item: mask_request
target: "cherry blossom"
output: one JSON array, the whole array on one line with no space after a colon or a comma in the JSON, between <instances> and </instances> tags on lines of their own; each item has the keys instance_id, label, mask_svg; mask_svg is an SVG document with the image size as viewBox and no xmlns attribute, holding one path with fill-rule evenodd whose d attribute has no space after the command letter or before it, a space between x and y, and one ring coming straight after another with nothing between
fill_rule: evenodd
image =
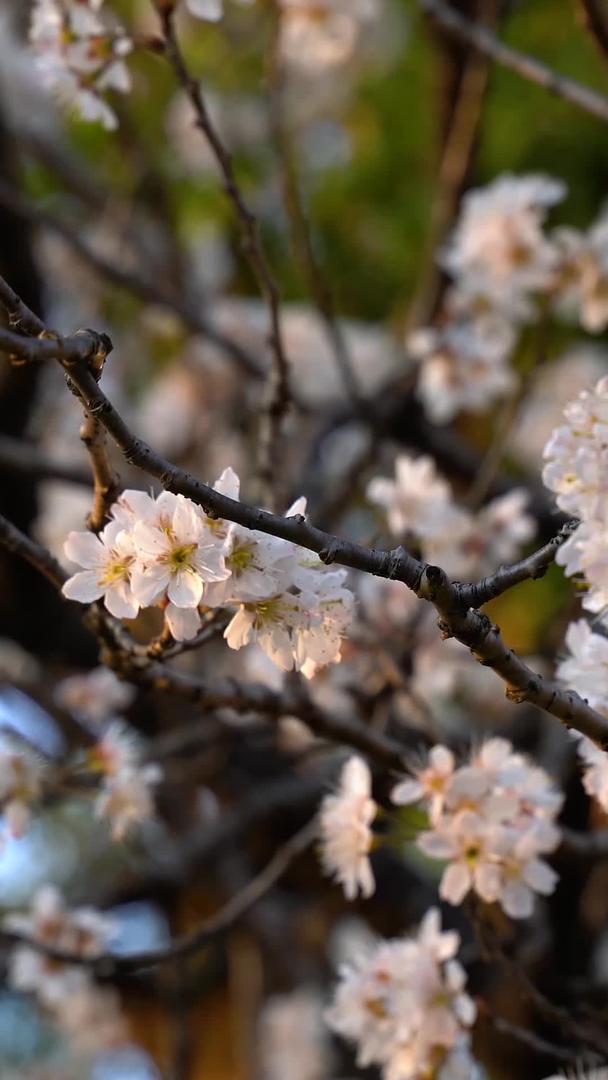
<instances>
[{"instance_id":1,"label":"cherry blossom","mask_svg":"<svg viewBox=\"0 0 608 1080\"><path fill-rule=\"evenodd\" d=\"M220 581L229 576L222 549L206 528L201 514L193 503L184 496L163 492L156 501L154 517L136 520L133 530L133 541L138 553L138 561L133 571L132 582L133 593L143 607L157 602L166 592L167 599L177 608L197 608L202 599L205 582Z\"/></svg>"},{"instance_id":2,"label":"cherry blossom","mask_svg":"<svg viewBox=\"0 0 608 1080\"><path fill-rule=\"evenodd\" d=\"M608 513L608 378L602 378L592 390L585 390L563 410L566 423L554 431L545 449L546 465L543 472L543 481L548 488L556 493L558 505L565 511L578 517L581 523L556 553L556 562L564 567L568 575L584 575L588 589L583 600L583 607L595 612L602 612L608 601L608 549L605 542L606 521Z\"/></svg>"},{"instance_id":3,"label":"cherry blossom","mask_svg":"<svg viewBox=\"0 0 608 1080\"><path fill-rule=\"evenodd\" d=\"M128 708L135 696L135 688L121 680L108 668L101 666L86 673L69 676L58 683L54 691L54 700L61 706L80 718L97 725Z\"/></svg>"},{"instance_id":4,"label":"cherry blossom","mask_svg":"<svg viewBox=\"0 0 608 1080\"><path fill-rule=\"evenodd\" d=\"M381 1067L384 1080L418 1080L420 1076L435 1075L448 1078L458 1059L466 1067L463 1075L471 1077L475 1074L469 1048L469 1030L476 1017L475 1004L465 992L466 974L454 957L459 945L459 934L441 931L439 911L431 909L423 919L417 935L378 943L343 967L333 1003L326 1016L330 1027L357 1047L357 1065L364 1068L374 1064Z\"/></svg>"},{"instance_id":5,"label":"cherry blossom","mask_svg":"<svg viewBox=\"0 0 608 1080\"><path fill-rule=\"evenodd\" d=\"M99 988L85 967L52 959L28 944L16 944L8 957L8 984L16 990L33 994L78 1047L94 1052L116 1045L126 1040L126 1026L121 1016L118 996L114 991ZM93 908L85 907L69 910L58 889L52 885L43 885L34 896L29 914L12 913L3 918L6 929L48 946L86 958L93 959L105 953L115 930L112 920Z\"/></svg>"},{"instance_id":6,"label":"cherry blossom","mask_svg":"<svg viewBox=\"0 0 608 1080\"><path fill-rule=\"evenodd\" d=\"M555 231L554 239L560 250L561 261L558 272L557 294L558 302L568 310L577 312L582 326L587 331L594 334L603 331L608 324L608 213L604 212L586 234L571 228L562 228Z\"/></svg>"},{"instance_id":7,"label":"cherry blossom","mask_svg":"<svg viewBox=\"0 0 608 1080\"><path fill-rule=\"evenodd\" d=\"M562 797L541 768L532 765L503 738L488 739L463 765L456 768L452 753L443 746L433 747L427 764L413 769L414 777L397 785L392 794L393 801L399 805L422 801L428 810L431 828L418 835L417 846L429 857L448 861L439 886L442 898L458 906L471 890L487 903L498 902L512 918L526 918L532 913L534 893L549 894L555 889L557 875L539 856L555 849L561 836L554 820L561 807Z\"/></svg>"},{"instance_id":8,"label":"cherry blossom","mask_svg":"<svg viewBox=\"0 0 608 1080\"><path fill-rule=\"evenodd\" d=\"M371 775L368 767L362 758L353 755L343 767L337 792L324 798L320 809L321 857L325 871L335 877L342 885L347 899L354 900L359 890L365 898L373 894L375 885L369 859L373 838L371 827L377 811L377 805L371 797Z\"/></svg>"},{"instance_id":9,"label":"cherry blossom","mask_svg":"<svg viewBox=\"0 0 608 1080\"><path fill-rule=\"evenodd\" d=\"M281 54L287 63L306 73L313 73L334 68L350 58L366 30L378 18L380 5L378 0L279 0L282 11L280 43Z\"/></svg>"},{"instance_id":10,"label":"cherry blossom","mask_svg":"<svg viewBox=\"0 0 608 1080\"><path fill-rule=\"evenodd\" d=\"M131 577L135 559L135 550L132 537L123 528L119 521L111 521L98 536L88 532L71 532L65 544L65 555L84 569L76 573L65 582L62 591L66 597L86 604L103 597L105 606L111 614L119 618L135 618L141 605L132 590Z\"/></svg>"},{"instance_id":11,"label":"cherry blossom","mask_svg":"<svg viewBox=\"0 0 608 1080\"><path fill-rule=\"evenodd\" d=\"M443 530L452 513L450 484L438 475L433 459L427 456L415 458L402 453L395 460L395 480L379 477L371 480L367 488L368 499L386 510L388 526L395 535L404 535L410 532L423 537L436 534Z\"/></svg>"},{"instance_id":12,"label":"cherry blossom","mask_svg":"<svg viewBox=\"0 0 608 1080\"><path fill-rule=\"evenodd\" d=\"M506 303L508 310L515 299L545 289L551 281L558 259L556 247L543 235L542 227L547 210L564 198L567 189L561 181L543 175L514 176L505 174L485 187L470 191L464 197L459 220L441 257L442 266L456 279L473 277L481 294L496 308Z\"/></svg>"},{"instance_id":13,"label":"cherry blossom","mask_svg":"<svg viewBox=\"0 0 608 1080\"><path fill-rule=\"evenodd\" d=\"M409 335L407 342L408 353L420 363L417 394L432 423L445 424L451 420L462 410L478 413L510 392L516 386L516 376L508 364L515 342L515 336L511 324L497 314L485 315L473 320L449 320L439 328L423 328Z\"/></svg>"},{"instance_id":14,"label":"cherry blossom","mask_svg":"<svg viewBox=\"0 0 608 1080\"><path fill-rule=\"evenodd\" d=\"M103 954L114 931L112 921L92 908L84 907L69 911L58 889L52 885L43 885L34 896L29 914L12 913L4 917L5 928L47 945L88 958L93 958ZM9 964L9 982L16 989L35 993L45 1005L52 1006L87 981L86 969L49 959L29 945L16 945L11 954Z\"/></svg>"},{"instance_id":15,"label":"cherry blossom","mask_svg":"<svg viewBox=\"0 0 608 1080\"><path fill-rule=\"evenodd\" d=\"M428 457L413 458L407 455L398 455L395 465L395 479L375 478L368 484L367 495L370 500L386 509L389 528L400 540L409 535L418 541L423 555L428 562L442 566L452 577L465 579L490 573L503 563L511 561L519 555L523 546L534 536L536 529L535 521L527 511L528 493L523 489L517 489L490 502L475 515L456 505L450 485L437 472L433 461Z\"/></svg>"},{"instance_id":16,"label":"cherry blossom","mask_svg":"<svg viewBox=\"0 0 608 1080\"><path fill-rule=\"evenodd\" d=\"M105 99L104 94L110 89L124 94L131 89L131 79L123 58L132 50L132 42L120 27L110 28L100 17L103 0L35 0L32 12L29 38L44 85L53 92L61 103L77 112L84 120L101 122L109 131L117 127L116 115Z\"/></svg>"},{"instance_id":17,"label":"cherry blossom","mask_svg":"<svg viewBox=\"0 0 608 1080\"><path fill-rule=\"evenodd\" d=\"M154 813L154 802L151 789L160 781L162 774L160 767L155 764L151 764L135 769L123 769L107 780L96 799L95 812L98 817L110 819L113 840L122 841L134 827L150 819Z\"/></svg>"},{"instance_id":18,"label":"cherry blossom","mask_svg":"<svg viewBox=\"0 0 608 1080\"><path fill-rule=\"evenodd\" d=\"M585 618L569 624L564 643L570 653L557 665L556 674L559 679L586 698L593 707L608 714L608 638L602 634L595 633Z\"/></svg>"},{"instance_id":19,"label":"cherry blossom","mask_svg":"<svg viewBox=\"0 0 608 1080\"><path fill-rule=\"evenodd\" d=\"M0 807L5 818L9 833L15 837L21 837L25 832L29 824L32 804L42 796L45 767L44 762L31 752L22 752L3 746L0 750Z\"/></svg>"}]
</instances>

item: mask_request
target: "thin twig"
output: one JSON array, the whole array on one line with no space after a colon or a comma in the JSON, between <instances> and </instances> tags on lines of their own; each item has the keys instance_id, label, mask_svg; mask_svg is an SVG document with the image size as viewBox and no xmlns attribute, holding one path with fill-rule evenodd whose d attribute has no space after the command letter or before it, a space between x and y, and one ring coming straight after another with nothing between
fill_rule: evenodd
<instances>
[{"instance_id":1,"label":"thin twig","mask_svg":"<svg viewBox=\"0 0 608 1080\"><path fill-rule=\"evenodd\" d=\"M8 930L0 930L0 937L7 943L25 945L56 961L91 968L101 974L108 975L131 973L191 955L204 947L234 926L276 883L299 856L303 854L313 841L317 832L317 823L315 818L278 849L266 867L214 915L209 918L194 931L173 940L168 946L119 957L110 953L91 957L55 948L45 943Z\"/></svg>"},{"instance_id":2,"label":"thin twig","mask_svg":"<svg viewBox=\"0 0 608 1080\"><path fill-rule=\"evenodd\" d=\"M26 561L41 573L56 586L60 589L68 576L55 558L47 551L24 534L5 518L0 515L0 545L10 552L17 555Z\"/></svg>"},{"instance_id":3,"label":"thin twig","mask_svg":"<svg viewBox=\"0 0 608 1080\"><path fill-rule=\"evenodd\" d=\"M594 709L575 692L545 678L535 672L505 644L498 627L484 614L468 606L471 592L476 586L453 583L441 568L422 564L402 547L387 551L369 548L329 534L313 526L301 514L286 518L229 498L164 459L142 440L136 437L101 390L94 376L86 366L73 364L69 367L70 379L88 411L94 413L122 451L127 461L158 478L165 489L189 497L209 514L273 535L315 552L326 565L336 562L392 580L402 581L419 597L433 604L440 616L440 625L445 637L454 637L467 646L478 661L496 672L506 685L507 698L517 703L529 702L545 710L600 744L608 743L608 719ZM531 576L527 567L517 564L515 574L518 581ZM496 576L503 581L510 570L502 568ZM532 559L529 567L536 572L540 569ZM543 549L542 562L552 556ZM491 579L485 579L484 588L489 590ZM554 555L561 540L552 545Z\"/></svg>"},{"instance_id":4,"label":"thin twig","mask_svg":"<svg viewBox=\"0 0 608 1080\"><path fill-rule=\"evenodd\" d=\"M294 254L318 313L334 356L336 366L345 390L357 413L361 412L363 404L362 398L343 330L336 316L332 292L317 259L300 189L295 149L285 114L284 103L286 72L281 62L280 40L281 9L277 0L273 0L274 30L268 56L269 106L272 131L279 159L284 207L289 220Z\"/></svg>"},{"instance_id":5,"label":"thin twig","mask_svg":"<svg viewBox=\"0 0 608 1080\"><path fill-rule=\"evenodd\" d=\"M189 330L222 349L249 376L259 379L263 374L263 368L259 360L243 346L225 334L206 319L199 305L195 307L188 299L164 288L157 280L149 277L142 271L131 268L127 269L93 248L85 238L82 232L48 211L36 207L2 180L0 180L0 203L12 210L17 214L56 233L88 264L109 281L133 294L144 302L165 307L175 312ZM27 333L40 333L39 329L32 329L36 324L45 329L38 319ZM0 300L4 304L4 297L0 295Z\"/></svg>"},{"instance_id":6,"label":"thin twig","mask_svg":"<svg viewBox=\"0 0 608 1080\"><path fill-rule=\"evenodd\" d=\"M95 416L85 411L84 419L80 431L80 436L89 453L93 474L94 484L93 505L87 521L87 527L94 532L99 532L107 522L111 505L115 501L119 488L119 482L110 463L107 451L105 430Z\"/></svg>"},{"instance_id":7,"label":"thin twig","mask_svg":"<svg viewBox=\"0 0 608 1080\"><path fill-rule=\"evenodd\" d=\"M555 71L536 59L503 43L490 31L457 12L444 0L421 0L421 7L446 30L460 40L471 45L490 58L523 78L540 86L549 92L565 100L591 115L608 123L608 97L599 93L576 81Z\"/></svg>"},{"instance_id":8,"label":"thin twig","mask_svg":"<svg viewBox=\"0 0 608 1080\"><path fill-rule=\"evenodd\" d=\"M288 361L284 344L280 310L280 293L264 249L257 219L246 202L237 180L231 155L225 146L210 116L200 83L190 74L175 30L173 6L155 0L163 31L166 55L180 84L186 93L193 107L197 125L206 138L220 169L225 193L233 206L242 230L245 252L267 305L270 325L269 341L273 362L271 371L270 390L266 421L261 430L260 464L263 481L270 494L272 487L271 480L277 469L277 450L283 421L288 411L291 399Z\"/></svg>"}]
</instances>

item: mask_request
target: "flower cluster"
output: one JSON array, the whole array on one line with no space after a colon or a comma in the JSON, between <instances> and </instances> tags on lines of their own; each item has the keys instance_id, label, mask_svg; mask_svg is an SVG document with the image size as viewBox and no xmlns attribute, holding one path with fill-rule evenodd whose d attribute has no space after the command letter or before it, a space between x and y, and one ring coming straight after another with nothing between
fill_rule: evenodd
<instances>
[{"instance_id":1,"label":"flower cluster","mask_svg":"<svg viewBox=\"0 0 608 1080\"><path fill-rule=\"evenodd\" d=\"M515 328L534 315L533 296L551 287L559 262L559 255L555 245L543 235L542 227L547 210L564 197L566 190L562 182L540 175L517 177L505 174L484 188L472 190L463 199L460 218L438 261L454 282L447 294L439 332L421 339L418 332L412 342L413 351L423 361L418 393L431 418L437 422L449 421L462 407L477 412L513 387L514 377L509 368L510 356L516 340Z\"/></svg>"},{"instance_id":2,"label":"flower cluster","mask_svg":"<svg viewBox=\"0 0 608 1080\"><path fill-rule=\"evenodd\" d=\"M606 544L606 522L608 518L608 378L604 377L592 389L583 391L576 400L570 402L564 411L566 423L555 430L545 448L546 465L543 471L543 481L548 488L556 493L558 505L567 513L580 518L580 524L556 554L556 559L568 575L584 575L587 587L582 606L593 612L601 612L608 604L608 548Z\"/></svg>"},{"instance_id":3,"label":"flower cluster","mask_svg":"<svg viewBox=\"0 0 608 1080\"><path fill-rule=\"evenodd\" d=\"M547 212L565 197L566 187L561 181L541 175L515 176L505 174L483 188L475 189L464 196L459 219L438 261L451 280L437 326L413 332L407 344L413 357L421 361L418 393L430 418L439 424L450 420L460 410L480 411L514 387L517 378L509 363L521 327L538 318L539 302L569 317L575 316L589 333L600 333L608 324L608 218L604 212L587 233L570 228L558 228L548 235L543 230Z\"/></svg>"},{"instance_id":4,"label":"flower cluster","mask_svg":"<svg viewBox=\"0 0 608 1080\"><path fill-rule=\"evenodd\" d=\"M417 1080L429 1076L441 1080L472 1079L476 1074L469 1048L469 1030L476 1018L475 1004L465 992L466 975L460 963L454 958L459 946L459 935L454 932L442 932L438 909L431 909L424 918L415 936L379 942L373 949L343 968L333 1003L326 1016L331 1029L357 1046L357 1064L362 1067L377 1065L381 1067L384 1080Z\"/></svg>"},{"instance_id":5,"label":"flower cluster","mask_svg":"<svg viewBox=\"0 0 608 1080\"><path fill-rule=\"evenodd\" d=\"M8 982L16 990L33 994L67 1034L85 1050L93 1051L118 1045L125 1040L126 1030L120 1011L118 998L114 991L98 987L85 966L67 963L45 956L43 952L28 944L17 944L10 954ZM4 927L45 946L92 960L104 954L115 929L111 921L93 908L79 908L69 911L55 886L45 885L33 897L30 914L10 914L4 917Z\"/></svg>"},{"instance_id":6,"label":"flower cluster","mask_svg":"<svg viewBox=\"0 0 608 1080\"><path fill-rule=\"evenodd\" d=\"M152 789L162 779L161 767L154 763L141 764L140 748L133 732L122 722L115 720L108 725L103 737L88 751L88 766L102 777L102 783L94 805L97 817L108 819L111 825L113 839L120 841L137 825L151 818L154 812Z\"/></svg>"},{"instance_id":7,"label":"flower cluster","mask_svg":"<svg viewBox=\"0 0 608 1080\"><path fill-rule=\"evenodd\" d=\"M319 820L321 839L321 856L325 871L335 877L342 884L346 898L353 901L359 890L364 897L368 897L374 893L375 883L369 860L373 837L371 827L378 808L371 796L371 773L363 759L353 755L342 769L338 790L333 794L325 797L321 806Z\"/></svg>"},{"instance_id":8,"label":"flower cluster","mask_svg":"<svg viewBox=\"0 0 608 1080\"><path fill-rule=\"evenodd\" d=\"M608 639L602 634L594 633L586 620L579 620L568 627L565 642L570 654L557 666L556 675L565 683L580 694L595 708L608 716ZM608 812L608 754L588 738L572 730L571 734L577 739L577 751L583 765L583 785L588 794L597 800L604 811Z\"/></svg>"},{"instance_id":9,"label":"flower cluster","mask_svg":"<svg viewBox=\"0 0 608 1080\"><path fill-rule=\"evenodd\" d=\"M354 603L352 593L344 587L346 570L327 570L319 559L290 543L228 522L211 519L186 497L163 492L155 499L141 491L125 491L111 509L112 519L98 536L85 532L69 534L64 553L82 569L64 583L64 596L86 603L102 597L109 612L119 618L134 618L141 608L153 605L162 607L168 629L177 641L193 639L201 625L200 611L221 608L236 609L224 635L230 648L237 649L256 640L276 665L285 670L298 669L311 678L320 667L339 661L341 641L353 617ZM237 500L240 480L231 469L224 470L215 489ZM288 510L288 514L304 513L305 503L301 499Z\"/></svg>"},{"instance_id":10,"label":"flower cluster","mask_svg":"<svg viewBox=\"0 0 608 1080\"><path fill-rule=\"evenodd\" d=\"M453 577L468 578L492 572L502 563L511 561L519 555L522 546L535 535L535 522L525 509L528 497L524 489L515 489L507 495L494 499L476 514L456 505L450 485L437 472L433 459L424 456L416 458L400 454L395 463L395 479L375 478L368 485L367 493L369 500L386 509L388 526L395 537L413 539L418 543L426 560L440 565Z\"/></svg>"},{"instance_id":11,"label":"flower cluster","mask_svg":"<svg viewBox=\"0 0 608 1080\"><path fill-rule=\"evenodd\" d=\"M126 93L131 89L131 80L124 58L132 50L132 41L120 27L107 25L100 15L104 0L35 0L32 12L29 38L44 85L55 94L62 104L72 109L86 121L99 121L108 129L115 129L117 125L116 115L105 99L104 94L110 90Z\"/></svg>"},{"instance_id":12,"label":"flower cluster","mask_svg":"<svg viewBox=\"0 0 608 1080\"><path fill-rule=\"evenodd\" d=\"M533 912L533 893L550 894L555 888L557 874L538 856L556 849L560 835L555 819L563 800L543 770L531 764L504 739L493 738L486 741L467 763L458 767L451 751L440 745L433 748L426 764L414 770L414 778L404 780L395 787L391 797L398 806L421 801L428 812L431 828L418 835L417 844L427 856L448 861L441 880L440 895L451 904L459 905L471 889L486 903L498 902L511 918L526 918Z\"/></svg>"}]
</instances>

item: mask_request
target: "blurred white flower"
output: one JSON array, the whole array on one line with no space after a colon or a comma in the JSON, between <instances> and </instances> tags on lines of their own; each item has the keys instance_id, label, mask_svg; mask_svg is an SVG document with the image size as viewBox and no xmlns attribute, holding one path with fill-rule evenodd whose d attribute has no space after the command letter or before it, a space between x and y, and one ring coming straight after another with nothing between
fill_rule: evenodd
<instances>
[{"instance_id":1,"label":"blurred white flower","mask_svg":"<svg viewBox=\"0 0 608 1080\"><path fill-rule=\"evenodd\" d=\"M473 1000L465 993L466 973L454 957L459 945L459 934L441 932L439 911L430 909L423 920L417 935L389 941L379 941L376 946L343 967L332 1005L326 1016L331 1029L357 1046L357 1065L363 1068L374 1064L381 1067L383 1080L417 1080L421 1077L434 1075L448 1078L458 1059L464 1076L472 1078L475 1074L469 1048L469 1030L477 1016Z\"/></svg>"},{"instance_id":2,"label":"blurred white flower","mask_svg":"<svg viewBox=\"0 0 608 1080\"><path fill-rule=\"evenodd\" d=\"M118 678L109 668L101 666L86 673L73 675L61 680L55 687L53 696L58 705L68 710L76 716L97 725L122 712L130 706L134 699L136 692L134 687Z\"/></svg>"},{"instance_id":3,"label":"blurred white flower","mask_svg":"<svg viewBox=\"0 0 608 1080\"><path fill-rule=\"evenodd\" d=\"M32 10L29 39L44 86L51 90L62 104L78 113L83 120L98 121L110 131L118 126L116 116L103 95L108 89L127 94L131 87L130 75L123 58L132 50L132 41L119 26L112 27L106 24L100 16L103 0L35 0Z\"/></svg>"},{"instance_id":4,"label":"blurred white flower","mask_svg":"<svg viewBox=\"0 0 608 1080\"><path fill-rule=\"evenodd\" d=\"M336 793L325 797L321 805L319 820L321 840L321 857L325 872L335 877L342 885L347 899L353 900L359 891L365 898L373 894L375 885L369 859L373 838L371 827L377 811L377 805L371 797L371 776L368 766L362 758L353 755L342 769L339 787Z\"/></svg>"},{"instance_id":5,"label":"blurred white flower","mask_svg":"<svg viewBox=\"0 0 608 1080\"><path fill-rule=\"evenodd\" d=\"M327 1031L323 1021L323 1003L320 994L312 988L300 988L288 994L276 995L267 999L261 1013L259 1023L259 1040L262 1080L285 1080L286 1075L292 1080L325 1080L330 1070L330 1051Z\"/></svg>"},{"instance_id":6,"label":"blurred white flower","mask_svg":"<svg viewBox=\"0 0 608 1080\"><path fill-rule=\"evenodd\" d=\"M472 190L464 196L459 220L439 261L455 280L473 277L480 295L485 296L491 305L499 309L502 305L512 312L513 301L545 289L550 283L559 258L556 248L543 234L542 229L547 210L565 197L566 188L562 181L542 175L515 176L504 174L485 187Z\"/></svg>"},{"instance_id":7,"label":"blurred white flower","mask_svg":"<svg viewBox=\"0 0 608 1080\"><path fill-rule=\"evenodd\" d=\"M554 238L560 252L561 260L557 280L557 299L565 308L578 314L581 326L590 333L598 333L604 330L608 324L608 212L604 211L586 234L571 228L562 228L555 231Z\"/></svg>"}]
</instances>

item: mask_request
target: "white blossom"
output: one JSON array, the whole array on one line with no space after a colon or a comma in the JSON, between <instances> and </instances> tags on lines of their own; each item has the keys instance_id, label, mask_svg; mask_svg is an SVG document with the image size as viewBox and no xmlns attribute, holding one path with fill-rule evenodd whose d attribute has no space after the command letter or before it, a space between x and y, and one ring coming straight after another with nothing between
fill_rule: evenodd
<instances>
[{"instance_id":1,"label":"white blossom","mask_svg":"<svg viewBox=\"0 0 608 1080\"><path fill-rule=\"evenodd\" d=\"M559 258L556 248L543 234L542 227L547 210L563 199L566 189L562 182L542 175L514 176L505 174L484 188L475 189L465 194L458 222L441 257L441 264L455 280L473 278L478 292L494 307L512 309L513 302L546 288L550 283Z\"/></svg>"},{"instance_id":2,"label":"white blossom","mask_svg":"<svg viewBox=\"0 0 608 1080\"><path fill-rule=\"evenodd\" d=\"M365 898L373 894L375 885L369 859L373 838L371 826L376 815L377 805L371 797L371 775L368 767L362 758L353 755L343 767L337 792L324 798L321 807L319 819L321 839L321 857L325 871L335 877L342 885L347 899L353 900L359 891Z\"/></svg>"},{"instance_id":3,"label":"white blossom","mask_svg":"<svg viewBox=\"0 0 608 1080\"><path fill-rule=\"evenodd\" d=\"M608 511L608 378L602 378L592 390L585 390L563 410L567 423L554 431L545 449L547 463L543 472L543 481L557 496L557 503L563 510L580 518L581 522L557 551L556 562L570 575L584 575L588 589L582 605L593 612L602 612L608 601L608 546L605 539Z\"/></svg>"},{"instance_id":4,"label":"white blossom","mask_svg":"<svg viewBox=\"0 0 608 1080\"><path fill-rule=\"evenodd\" d=\"M515 339L513 328L503 317L493 313L471 320L457 319L437 328L423 328L409 335L406 343L409 353L420 363L417 394L432 423L443 424L449 422L462 410L479 413L514 389L517 380L514 371L508 366Z\"/></svg>"},{"instance_id":5,"label":"white blossom","mask_svg":"<svg viewBox=\"0 0 608 1080\"><path fill-rule=\"evenodd\" d=\"M197 608L201 601L205 582L224 580L230 574L225 565L223 551L205 525L202 515L191 501L180 495L164 492L157 498L152 518L137 519L133 528L133 542L137 552L137 560L132 577L132 591L142 607L152 605L164 596L177 608Z\"/></svg>"},{"instance_id":6,"label":"white blossom","mask_svg":"<svg viewBox=\"0 0 608 1080\"><path fill-rule=\"evenodd\" d=\"M265 1002L259 1021L259 1044L264 1080L285 1080L286 1075L292 1080L325 1080L330 1073L330 1056L327 1031L323 1021L323 1011L321 995L312 988L303 987L288 994L274 995Z\"/></svg>"},{"instance_id":7,"label":"white blossom","mask_svg":"<svg viewBox=\"0 0 608 1080\"><path fill-rule=\"evenodd\" d=\"M586 234L571 228L562 228L555 231L554 238L560 252L561 259L557 280L557 299L564 307L577 313L582 327L590 333L598 333L604 330L608 324L608 214L605 210Z\"/></svg>"},{"instance_id":8,"label":"white blossom","mask_svg":"<svg viewBox=\"0 0 608 1080\"><path fill-rule=\"evenodd\" d=\"M433 461L427 457L413 458L407 455L399 455L395 464L395 479L375 478L368 485L367 494L369 499L386 509L388 528L401 539L408 536L417 540L426 561L440 565L452 577L466 579L482 576L496 570L498 566L518 557L523 545L534 536L536 529L535 521L527 511L528 493L523 489L517 489L490 502L475 515L456 505L450 485L438 475Z\"/></svg>"},{"instance_id":9,"label":"white blossom","mask_svg":"<svg viewBox=\"0 0 608 1080\"><path fill-rule=\"evenodd\" d=\"M352 55L366 30L379 17L380 0L280 0L281 14L280 38L279 43L282 56L286 63L308 74L312 74L332 69L348 60Z\"/></svg>"},{"instance_id":10,"label":"white blossom","mask_svg":"<svg viewBox=\"0 0 608 1080\"><path fill-rule=\"evenodd\" d=\"M565 643L570 654L557 665L556 674L561 681L584 697L592 706L608 714L608 638L603 634L594 633L588 622L582 619L570 624L566 633Z\"/></svg>"},{"instance_id":11,"label":"white blossom","mask_svg":"<svg viewBox=\"0 0 608 1080\"><path fill-rule=\"evenodd\" d=\"M0 808L5 818L9 833L14 837L21 837L26 831L30 821L32 805L42 796L45 766L44 762L31 752L13 750L4 745L0 750Z\"/></svg>"},{"instance_id":12,"label":"white blossom","mask_svg":"<svg viewBox=\"0 0 608 1080\"><path fill-rule=\"evenodd\" d=\"M428 764L413 768L413 778L397 785L393 792L393 801L400 805L421 801L428 811L431 828L418 835L417 844L429 857L448 861L440 885L440 896L454 905L460 904L471 889L487 903L498 902L512 918L526 918L532 913L534 893L549 894L555 887L557 875L539 856L555 849L561 836L554 820L561 806L562 798L541 768L533 766L504 739L491 738L467 762L455 769L453 756L446 747L437 746L431 751Z\"/></svg>"},{"instance_id":13,"label":"white blossom","mask_svg":"<svg viewBox=\"0 0 608 1080\"><path fill-rule=\"evenodd\" d=\"M110 89L126 94L131 88L131 79L123 58L131 51L132 42L120 27L111 27L101 18L102 0L35 0L31 18L29 38L43 84L54 93L62 104L78 113L83 120L98 121L109 130L116 128L117 120L114 112L103 96Z\"/></svg>"},{"instance_id":14,"label":"white blossom","mask_svg":"<svg viewBox=\"0 0 608 1080\"><path fill-rule=\"evenodd\" d=\"M68 909L58 889L51 884L40 888L33 897L29 914L12 913L3 918L6 928L49 946L87 958L103 955L114 930L113 922L91 907ZM30 946L18 944L12 951L9 962L9 983L16 989L34 993L46 1006L54 1006L61 999L84 985L87 978L85 969L50 959Z\"/></svg>"},{"instance_id":15,"label":"white blossom","mask_svg":"<svg viewBox=\"0 0 608 1080\"><path fill-rule=\"evenodd\" d=\"M58 683L54 691L54 698L58 705L68 710L77 716L94 724L99 724L129 707L135 696L135 688L121 680L108 668L101 666L86 673L69 676Z\"/></svg>"},{"instance_id":16,"label":"white blossom","mask_svg":"<svg viewBox=\"0 0 608 1080\"><path fill-rule=\"evenodd\" d=\"M451 521L454 513L450 486L438 473L433 459L427 456L414 457L400 453L395 462L395 480L380 477L370 480L367 489L367 499L385 509L390 530L396 535L403 536L410 532L422 537L436 535L444 530Z\"/></svg>"},{"instance_id":17,"label":"white blossom","mask_svg":"<svg viewBox=\"0 0 608 1080\"><path fill-rule=\"evenodd\" d=\"M76 564L84 568L68 579L61 590L66 597L84 603L88 603L103 597L105 606L111 614L119 618L135 618L141 605L132 590L131 577L135 560L135 550L132 537L122 527L119 521L111 521L97 536L89 532L71 532L65 544L65 555Z\"/></svg>"},{"instance_id":18,"label":"white blossom","mask_svg":"<svg viewBox=\"0 0 608 1080\"><path fill-rule=\"evenodd\" d=\"M466 973L454 957L459 945L458 933L441 931L439 911L431 909L426 915L416 936L379 942L376 946L343 967L333 1003L326 1016L330 1027L357 1047L357 1065L363 1068L374 1064L381 1067L384 1080L416 1080L427 1075L450 1077L450 1065L457 1058L469 1068L462 1075L471 1077L475 1075L469 1048L469 1030L476 1017L475 1004L465 992Z\"/></svg>"},{"instance_id":19,"label":"white blossom","mask_svg":"<svg viewBox=\"0 0 608 1080\"><path fill-rule=\"evenodd\" d=\"M161 768L156 763L136 767L127 766L108 776L96 799L95 806L96 816L109 820L113 839L120 842L136 827L152 818L154 814L154 801L152 789L162 778Z\"/></svg>"},{"instance_id":20,"label":"white blossom","mask_svg":"<svg viewBox=\"0 0 608 1080\"><path fill-rule=\"evenodd\" d=\"M77 1046L90 1052L116 1045L126 1040L126 1026L121 1016L118 996L114 991L97 987L86 967L53 959L27 944L16 944L10 953L8 965L8 983L14 989L34 995ZM4 917L4 927L40 943L84 958L93 959L104 954L115 931L113 921L93 908L83 907L70 910L55 885L44 885L34 894L29 914L12 913Z\"/></svg>"}]
</instances>

